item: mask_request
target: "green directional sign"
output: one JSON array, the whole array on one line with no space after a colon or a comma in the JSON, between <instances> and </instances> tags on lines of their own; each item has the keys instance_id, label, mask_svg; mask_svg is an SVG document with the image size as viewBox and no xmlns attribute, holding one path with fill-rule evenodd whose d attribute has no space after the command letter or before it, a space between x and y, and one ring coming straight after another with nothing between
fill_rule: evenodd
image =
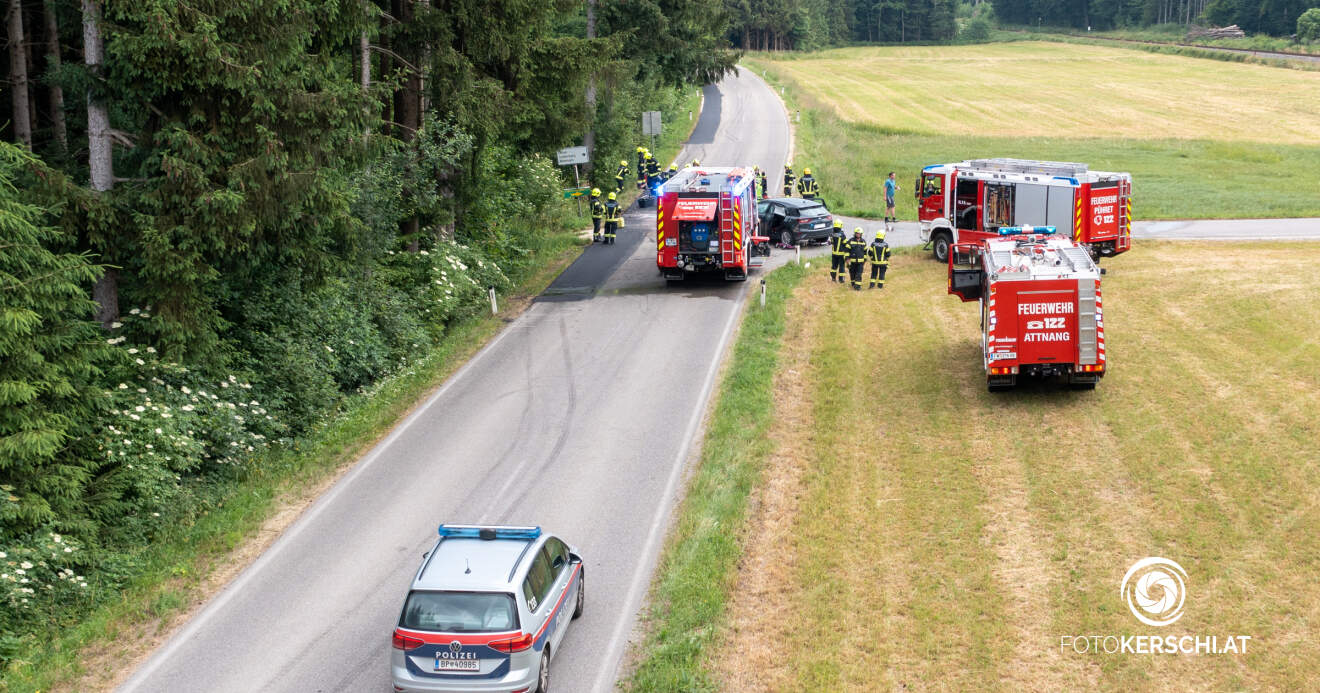
<instances>
[{"instance_id":1,"label":"green directional sign","mask_svg":"<svg viewBox=\"0 0 1320 693\"><path fill-rule=\"evenodd\" d=\"M563 189L563 199L573 199L587 195L591 189L590 187L581 187L579 188Z\"/></svg>"}]
</instances>

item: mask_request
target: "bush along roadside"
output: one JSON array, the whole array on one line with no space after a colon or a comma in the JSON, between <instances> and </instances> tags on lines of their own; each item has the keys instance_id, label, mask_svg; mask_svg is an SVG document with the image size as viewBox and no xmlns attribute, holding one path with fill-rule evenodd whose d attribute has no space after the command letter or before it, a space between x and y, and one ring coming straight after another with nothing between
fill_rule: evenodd
<instances>
[{"instance_id":1,"label":"bush along roadside","mask_svg":"<svg viewBox=\"0 0 1320 693\"><path fill-rule=\"evenodd\" d=\"M777 369L787 303L794 289L810 271L792 263L767 275L766 307L749 304L702 444L701 455L653 583L647 636L639 652L637 668L626 683L627 690L639 692L712 691L719 688L703 668L703 654L723 622L729 590L742 549L739 538L746 519L748 497L773 449L767 435L773 416L773 374Z\"/></svg>"}]
</instances>

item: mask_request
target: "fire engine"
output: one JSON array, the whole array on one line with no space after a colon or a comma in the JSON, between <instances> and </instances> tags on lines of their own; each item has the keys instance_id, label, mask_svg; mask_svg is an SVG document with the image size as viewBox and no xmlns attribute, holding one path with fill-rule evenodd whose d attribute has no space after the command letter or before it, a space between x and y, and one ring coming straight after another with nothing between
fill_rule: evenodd
<instances>
[{"instance_id":1,"label":"fire engine","mask_svg":"<svg viewBox=\"0 0 1320 693\"><path fill-rule=\"evenodd\" d=\"M1086 164L1001 158L981 159L925 167L915 185L921 238L939 262L947 262L948 248L955 243L993 238L999 228L1006 226L1052 226L1088 249L1094 261L1127 251L1131 243L1131 176L1127 173L1091 171Z\"/></svg>"},{"instance_id":2,"label":"fire engine","mask_svg":"<svg viewBox=\"0 0 1320 693\"><path fill-rule=\"evenodd\" d=\"M1003 227L991 239L953 244L948 260L948 293L957 295L965 302L980 301L983 360L990 392L1013 388L1019 376L1065 378L1074 389L1093 389L1107 369L1099 270L1086 247L1069 238L1057 236L1053 227Z\"/></svg>"},{"instance_id":3,"label":"fire engine","mask_svg":"<svg viewBox=\"0 0 1320 693\"><path fill-rule=\"evenodd\" d=\"M722 273L726 280L745 281L750 270L763 265L769 253L769 238L759 235L755 179L751 167L695 167L681 170L660 187L656 226L657 266L666 280L682 280L690 274L701 272Z\"/></svg>"}]
</instances>

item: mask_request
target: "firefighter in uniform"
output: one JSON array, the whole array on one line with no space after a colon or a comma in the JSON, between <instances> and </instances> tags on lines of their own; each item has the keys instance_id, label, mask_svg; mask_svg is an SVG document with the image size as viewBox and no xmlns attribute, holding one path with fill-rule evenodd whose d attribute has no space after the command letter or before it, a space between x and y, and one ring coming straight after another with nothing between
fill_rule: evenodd
<instances>
[{"instance_id":1,"label":"firefighter in uniform","mask_svg":"<svg viewBox=\"0 0 1320 693\"><path fill-rule=\"evenodd\" d=\"M616 187L615 192L618 193L622 192L623 183L628 173L628 164L626 160L620 160L618 170L615 177L616 181Z\"/></svg>"},{"instance_id":2,"label":"firefighter in uniform","mask_svg":"<svg viewBox=\"0 0 1320 693\"><path fill-rule=\"evenodd\" d=\"M636 180L637 188L643 188L646 178L646 161L649 155L649 151L643 147L638 147L637 154L638 158Z\"/></svg>"},{"instance_id":3,"label":"firefighter in uniform","mask_svg":"<svg viewBox=\"0 0 1320 693\"><path fill-rule=\"evenodd\" d=\"M867 249L867 259L871 264L870 284L868 288L883 288L890 257L890 248L885 239L886 232L882 229L877 231L872 243Z\"/></svg>"},{"instance_id":4,"label":"firefighter in uniform","mask_svg":"<svg viewBox=\"0 0 1320 693\"><path fill-rule=\"evenodd\" d=\"M647 185L649 190L653 190L660 179L659 177L660 171L658 162L654 159L652 155L648 152L645 157L646 165Z\"/></svg>"},{"instance_id":5,"label":"firefighter in uniform","mask_svg":"<svg viewBox=\"0 0 1320 693\"><path fill-rule=\"evenodd\" d=\"M835 219L830 237L831 255L832 262L830 275L832 281L844 282L844 275L845 257L847 253L847 239L843 231L843 224L841 220Z\"/></svg>"},{"instance_id":6,"label":"firefighter in uniform","mask_svg":"<svg viewBox=\"0 0 1320 693\"><path fill-rule=\"evenodd\" d=\"M791 163L785 166L784 177L784 197L790 197L793 195L795 176L793 172Z\"/></svg>"},{"instance_id":7,"label":"firefighter in uniform","mask_svg":"<svg viewBox=\"0 0 1320 693\"><path fill-rule=\"evenodd\" d=\"M758 167L757 170L757 177L760 189L760 197L764 199L767 195L767 177L766 172Z\"/></svg>"},{"instance_id":8,"label":"firefighter in uniform","mask_svg":"<svg viewBox=\"0 0 1320 693\"><path fill-rule=\"evenodd\" d=\"M678 167L676 163L675 163L670 165L670 166L664 175L664 180L668 181L670 179L678 172Z\"/></svg>"},{"instance_id":9,"label":"firefighter in uniform","mask_svg":"<svg viewBox=\"0 0 1320 693\"><path fill-rule=\"evenodd\" d=\"M602 221L605 211L605 207L601 200L601 192L599 188L593 188L591 194L589 203L593 227L593 242L602 240L601 231Z\"/></svg>"},{"instance_id":10,"label":"firefighter in uniform","mask_svg":"<svg viewBox=\"0 0 1320 693\"><path fill-rule=\"evenodd\" d=\"M862 281L862 272L866 263L867 253L867 246L861 227L855 227L852 239L848 242L847 255L852 288L857 291L861 291Z\"/></svg>"},{"instance_id":11,"label":"firefighter in uniform","mask_svg":"<svg viewBox=\"0 0 1320 693\"><path fill-rule=\"evenodd\" d=\"M622 221L622 209L618 202L616 193L609 193L608 200L605 205L605 223L604 244L615 244L616 232Z\"/></svg>"},{"instance_id":12,"label":"firefighter in uniform","mask_svg":"<svg viewBox=\"0 0 1320 693\"><path fill-rule=\"evenodd\" d=\"M689 168L695 168L700 166L700 161L694 158L687 166Z\"/></svg>"},{"instance_id":13,"label":"firefighter in uniform","mask_svg":"<svg viewBox=\"0 0 1320 693\"><path fill-rule=\"evenodd\" d=\"M814 199L818 193L818 185L811 172L810 168L806 168L802 177L797 184L799 196L805 199Z\"/></svg>"}]
</instances>

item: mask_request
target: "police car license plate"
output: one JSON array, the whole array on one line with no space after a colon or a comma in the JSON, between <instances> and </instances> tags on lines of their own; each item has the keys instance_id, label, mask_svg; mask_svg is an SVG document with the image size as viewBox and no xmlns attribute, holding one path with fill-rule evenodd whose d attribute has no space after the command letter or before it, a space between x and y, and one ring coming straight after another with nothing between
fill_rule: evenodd
<instances>
[{"instance_id":1,"label":"police car license plate","mask_svg":"<svg viewBox=\"0 0 1320 693\"><path fill-rule=\"evenodd\" d=\"M437 657L435 663L435 670L440 671L480 671L480 660L472 659L450 659Z\"/></svg>"}]
</instances>

